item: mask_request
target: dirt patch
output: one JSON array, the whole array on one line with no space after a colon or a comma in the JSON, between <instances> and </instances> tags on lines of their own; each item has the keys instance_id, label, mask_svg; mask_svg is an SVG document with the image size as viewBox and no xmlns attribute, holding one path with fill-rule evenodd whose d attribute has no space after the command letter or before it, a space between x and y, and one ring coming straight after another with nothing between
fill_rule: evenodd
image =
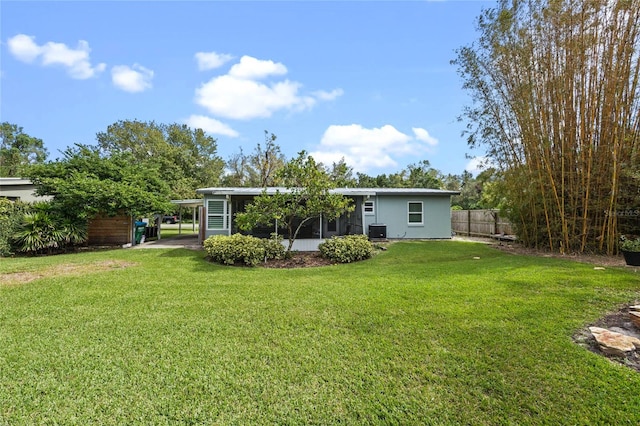
<instances>
[{"instance_id":1,"label":"dirt patch","mask_svg":"<svg viewBox=\"0 0 640 426\"><path fill-rule=\"evenodd\" d=\"M0 274L0 285L16 285L28 283L41 278L49 277L79 275L88 273L125 268L136 265L136 263L117 260L107 260L109 261L94 262L83 264L63 264L50 267L35 271L18 272L14 273Z\"/></svg>"},{"instance_id":2,"label":"dirt patch","mask_svg":"<svg viewBox=\"0 0 640 426\"><path fill-rule=\"evenodd\" d=\"M494 247L502 251L503 251L515 254L535 256L556 258L591 264L595 266L614 267L625 267L625 262L623 256L611 256L579 253L567 254L562 254L549 252L549 251L526 248L516 243L492 243Z\"/></svg>"},{"instance_id":3,"label":"dirt patch","mask_svg":"<svg viewBox=\"0 0 640 426\"><path fill-rule=\"evenodd\" d=\"M263 267L268 268L302 268L324 266L330 265L335 263L321 256L319 252L292 252L290 258L278 260L270 260L260 265Z\"/></svg>"},{"instance_id":4,"label":"dirt patch","mask_svg":"<svg viewBox=\"0 0 640 426\"><path fill-rule=\"evenodd\" d=\"M640 330L631 321L629 314L629 305L626 305L616 312L608 314L583 329L579 330L573 337L575 342L592 352L605 357L612 361L628 367L640 372L640 350L636 349L635 351L627 352L627 356L616 356L607 354L601 351L594 337L587 327L593 326L598 327L635 337L640 338ZM640 304L637 300L634 304Z\"/></svg>"}]
</instances>

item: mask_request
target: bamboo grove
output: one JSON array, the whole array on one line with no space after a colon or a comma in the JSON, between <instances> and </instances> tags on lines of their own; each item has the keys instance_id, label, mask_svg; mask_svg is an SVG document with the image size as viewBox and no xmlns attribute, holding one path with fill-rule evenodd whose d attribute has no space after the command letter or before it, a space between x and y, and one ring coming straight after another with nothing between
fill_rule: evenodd
<instances>
[{"instance_id":1,"label":"bamboo grove","mask_svg":"<svg viewBox=\"0 0 640 426\"><path fill-rule=\"evenodd\" d=\"M454 61L473 100L472 105L466 108L462 117L467 123L468 142L471 146L484 148L490 160L503 174L503 188L511 217L520 238L526 245L565 253L592 251L614 254L620 234L640 234L640 194L639 190L640 142L640 0L501 0L496 8L483 11L478 20L479 38L473 45L459 49Z\"/></svg>"}]
</instances>

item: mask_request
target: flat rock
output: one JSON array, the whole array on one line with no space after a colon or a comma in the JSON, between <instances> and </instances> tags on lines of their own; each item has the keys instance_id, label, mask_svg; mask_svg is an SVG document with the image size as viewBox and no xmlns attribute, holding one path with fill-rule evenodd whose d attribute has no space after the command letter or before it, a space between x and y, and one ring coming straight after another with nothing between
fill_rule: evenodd
<instances>
[{"instance_id":1,"label":"flat rock","mask_svg":"<svg viewBox=\"0 0 640 426\"><path fill-rule=\"evenodd\" d=\"M632 311L636 311L640 312L640 305L631 305L633 306L629 306L629 310Z\"/></svg>"},{"instance_id":2,"label":"flat rock","mask_svg":"<svg viewBox=\"0 0 640 426\"><path fill-rule=\"evenodd\" d=\"M590 330L597 342L602 352L612 355L621 356L626 356L627 352L633 351L640 347L640 339L620 333L615 332L598 327L589 327Z\"/></svg>"},{"instance_id":3,"label":"flat rock","mask_svg":"<svg viewBox=\"0 0 640 426\"><path fill-rule=\"evenodd\" d=\"M640 312L632 311L629 312L629 313L631 320L634 324L636 327L640 328Z\"/></svg>"}]
</instances>

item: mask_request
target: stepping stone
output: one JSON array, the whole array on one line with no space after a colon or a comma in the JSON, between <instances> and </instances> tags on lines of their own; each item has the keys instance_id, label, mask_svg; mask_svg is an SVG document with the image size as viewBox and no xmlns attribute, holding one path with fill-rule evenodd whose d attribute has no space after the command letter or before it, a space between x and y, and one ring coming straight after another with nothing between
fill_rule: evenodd
<instances>
[{"instance_id":1,"label":"stepping stone","mask_svg":"<svg viewBox=\"0 0 640 426\"><path fill-rule=\"evenodd\" d=\"M589 329L593 335L602 351L607 354L624 357L629 352L636 350L636 348L640 348L640 339L623 334L610 331L609 330L597 327L589 327Z\"/></svg>"}]
</instances>

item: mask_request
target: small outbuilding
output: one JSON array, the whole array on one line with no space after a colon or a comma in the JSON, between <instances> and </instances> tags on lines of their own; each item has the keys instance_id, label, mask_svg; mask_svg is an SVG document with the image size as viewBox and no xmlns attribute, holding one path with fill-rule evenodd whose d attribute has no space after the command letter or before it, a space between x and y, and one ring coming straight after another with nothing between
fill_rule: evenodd
<instances>
[{"instance_id":1,"label":"small outbuilding","mask_svg":"<svg viewBox=\"0 0 640 426\"><path fill-rule=\"evenodd\" d=\"M360 234L368 235L372 239L451 239L451 196L460 193L456 191L419 188L338 188L331 191L353 199L355 211L343 215L334 221L322 217L310 222L302 228L293 248L294 250L307 251L316 250L319 243L333 236ZM233 187L229 188L201 188L196 191L204 196L204 211L202 219L204 238L214 235L229 235L239 232L234 220L235 214L245 211L245 207L257 196L263 193L272 194L289 191L287 188L250 188ZM250 234L262 237L267 237L274 232L281 234L285 231L274 227L254 229Z\"/></svg>"}]
</instances>

